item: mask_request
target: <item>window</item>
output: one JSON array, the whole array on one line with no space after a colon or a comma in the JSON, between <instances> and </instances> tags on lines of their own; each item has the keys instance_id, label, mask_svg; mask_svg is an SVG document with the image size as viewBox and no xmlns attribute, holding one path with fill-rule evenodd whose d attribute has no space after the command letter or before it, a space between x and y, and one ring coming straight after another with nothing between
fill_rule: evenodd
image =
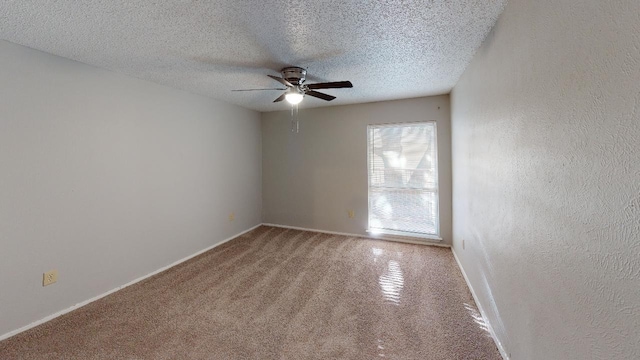
<instances>
[{"instance_id":1,"label":"window","mask_svg":"<svg viewBox=\"0 0 640 360\"><path fill-rule=\"evenodd\" d=\"M368 130L369 226L369 232L418 237L435 238L439 236L436 126L435 122L380 125L369 125Z\"/></svg>"}]
</instances>

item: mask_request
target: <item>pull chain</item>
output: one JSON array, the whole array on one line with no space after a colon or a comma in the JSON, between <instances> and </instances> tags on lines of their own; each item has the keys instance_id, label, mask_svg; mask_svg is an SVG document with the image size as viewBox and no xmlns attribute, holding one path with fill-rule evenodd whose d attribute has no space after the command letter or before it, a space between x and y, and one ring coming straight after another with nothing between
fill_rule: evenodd
<instances>
[{"instance_id":1,"label":"pull chain","mask_svg":"<svg viewBox=\"0 0 640 360\"><path fill-rule=\"evenodd\" d=\"M299 104L296 104L295 107L295 113L296 129L296 133L299 133L299 126L298 109Z\"/></svg>"},{"instance_id":2,"label":"pull chain","mask_svg":"<svg viewBox=\"0 0 640 360\"><path fill-rule=\"evenodd\" d=\"M291 111L291 115L290 128L291 132L299 133L299 129L298 110L298 104L296 104L292 106Z\"/></svg>"}]
</instances>

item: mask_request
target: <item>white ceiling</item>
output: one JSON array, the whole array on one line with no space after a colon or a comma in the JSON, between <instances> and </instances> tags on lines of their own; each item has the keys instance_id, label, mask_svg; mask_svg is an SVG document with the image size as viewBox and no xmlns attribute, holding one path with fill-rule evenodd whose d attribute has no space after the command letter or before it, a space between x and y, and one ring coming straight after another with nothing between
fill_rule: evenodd
<instances>
[{"instance_id":1,"label":"white ceiling","mask_svg":"<svg viewBox=\"0 0 640 360\"><path fill-rule=\"evenodd\" d=\"M300 66L308 69L307 82L351 80L354 89L321 90L338 98L331 103L307 96L300 107L312 107L396 99L449 93L503 9L507 0L393 0L381 1L359 0L317 1L299 0L218 0L214 1L178 0L3 0L0 4L0 38L78 61L262 111L287 109L287 102L272 104L281 91L231 92L231 89L281 87L265 74L278 75L283 66Z\"/></svg>"}]
</instances>

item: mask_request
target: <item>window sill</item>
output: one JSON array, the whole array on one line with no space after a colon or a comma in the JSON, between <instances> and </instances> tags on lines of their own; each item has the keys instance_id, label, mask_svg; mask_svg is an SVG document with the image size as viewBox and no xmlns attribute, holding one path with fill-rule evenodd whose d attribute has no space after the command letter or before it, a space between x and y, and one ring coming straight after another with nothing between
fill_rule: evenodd
<instances>
[{"instance_id":1,"label":"window sill","mask_svg":"<svg viewBox=\"0 0 640 360\"><path fill-rule=\"evenodd\" d=\"M371 229L367 229L366 232L373 238L385 240L398 241L416 243L422 244L427 243L440 243L443 239L437 235L433 235L411 234L409 233L390 230Z\"/></svg>"}]
</instances>

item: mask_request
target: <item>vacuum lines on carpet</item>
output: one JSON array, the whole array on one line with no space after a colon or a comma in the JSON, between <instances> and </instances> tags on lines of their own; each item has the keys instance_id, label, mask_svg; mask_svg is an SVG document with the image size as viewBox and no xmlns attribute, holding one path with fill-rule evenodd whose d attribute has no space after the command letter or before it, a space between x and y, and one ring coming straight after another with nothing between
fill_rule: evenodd
<instances>
[{"instance_id":1,"label":"vacuum lines on carpet","mask_svg":"<svg viewBox=\"0 0 640 360\"><path fill-rule=\"evenodd\" d=\"M0 359L374 359L501 359L449 249L262 226L233 240L161 273L30 330L0 342Z\"/></svg>"}]
</instances>

